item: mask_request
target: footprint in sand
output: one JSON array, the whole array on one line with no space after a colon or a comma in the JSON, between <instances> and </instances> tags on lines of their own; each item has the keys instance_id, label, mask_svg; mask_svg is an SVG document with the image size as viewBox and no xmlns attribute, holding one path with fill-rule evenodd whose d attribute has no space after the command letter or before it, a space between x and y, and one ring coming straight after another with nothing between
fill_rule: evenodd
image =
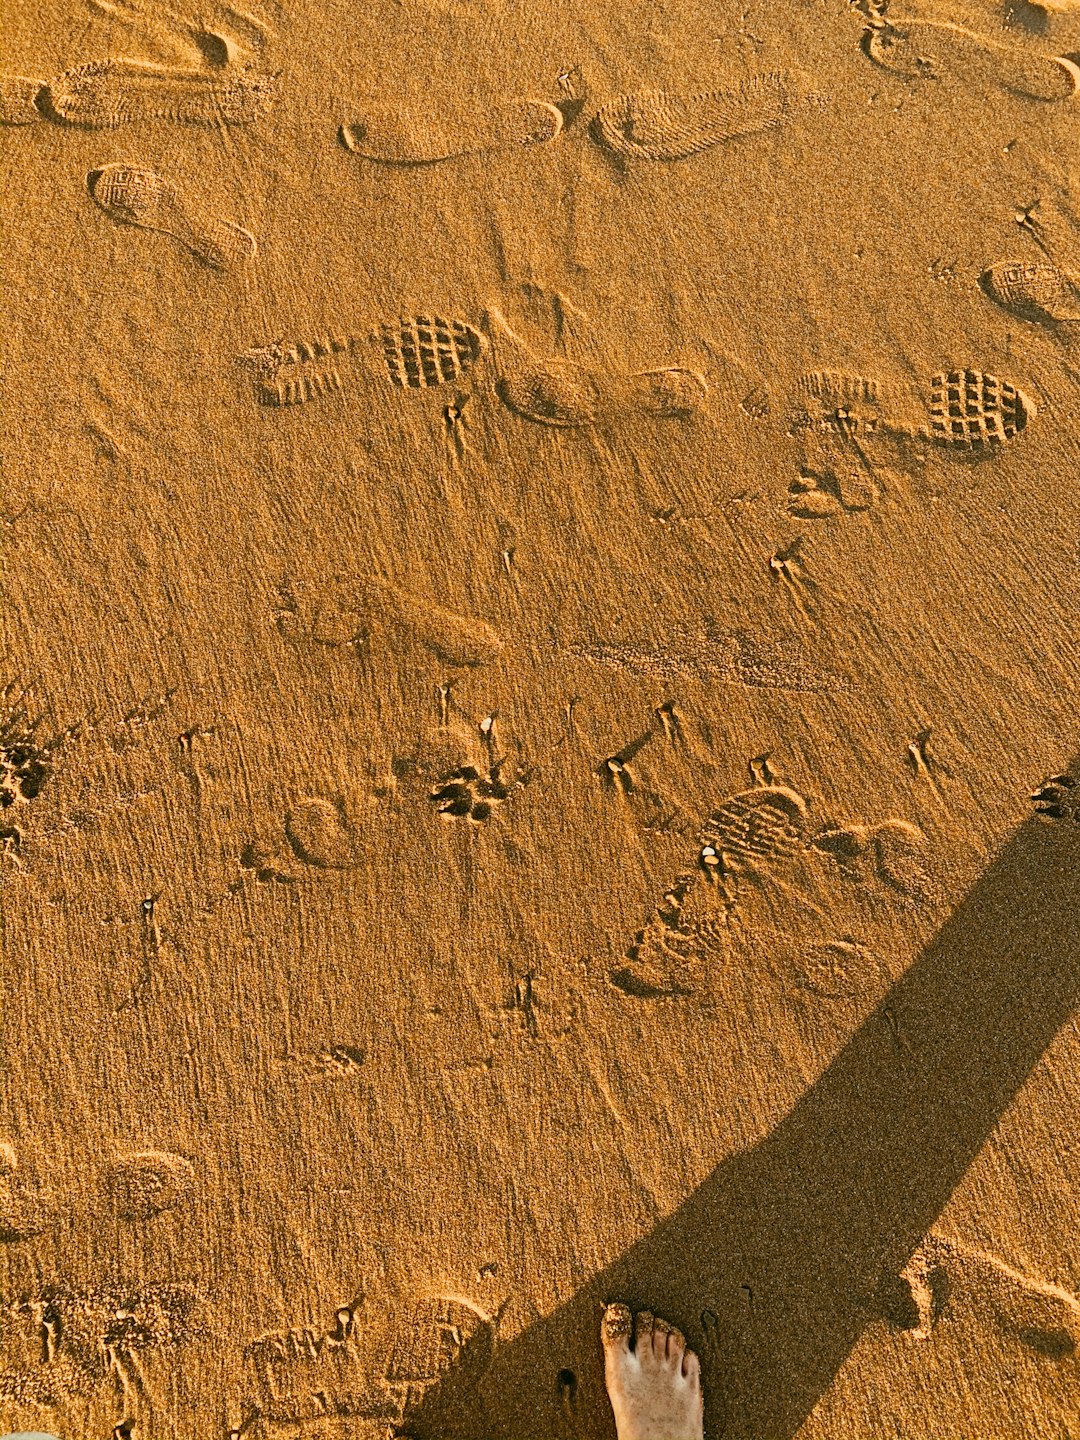
<instances>
[{"instance_id":1,"label":"footprint in sand","mask_svg":"<svg viewBox=\"0 0 1080 1440\"><path fill-rule=\"evenodd\" d=\"M865 945L847 936L842 939L818 941L785 958L784 970L799 988L815 996L830 1000L864 999L868 996L882 994L888 987L889 975L882 957Z\"/></svg>"},{"instance_id":2,"label":"footprint in sand","mask_svg":"<svg viewBox=\"0 0 1080 1440\"><path fill-rule=\"evenodd\" d=\"M846 514L859 513L871 508L878 495L871 475L853 469L843 476L831 469L814 469L804 465L788 487L788 511L795 517L809 519L826 519Z\"/></svg>"},{"instance_id":3,"label":"footprint in sand","mask_svg":"<svg viewBox=\"0 0 1080 1440\"><path fill-rule=\"evenodd\" d=\"M619 156L636 159L666 161L685 158L732 139L777 128L788 119L799 88L791 72L779 71L755 76L730 89L684 95L658 90L644 90L618 96L599 108L589 127L595 140Z\"/></svg>"},{"instance_id":4,"label":"footprint in sand","mask_svg":"<svg viewBox=\"0 0 1080 1440\"><path fill-rule=\"evenodd\" d=\"M645 926L636 934L627 954L628 963L609 976L615 986L634 998L649 999L692 994L704 973L727 948L741 886L748 880L759 883L767 878L787 890L782 871L808 848L809 808L803 796L790 787L776 782L765 756L751 762L752 787L732 794L705 820L699 832L696 868L679 875L664 893Z\"/></svg>"},{"instance_id":5,"label":"footprint in sand","mask_svg":"<svg viewBox=\"0 0 1080 1440\"><path fill-rule=\"evenodd\" d=\"M932 378L929 403L930 437L937 442L972 451L985 451L998 448L1021 433L1035 413L1035 402L1018 387L987 372L973 369L941 371Z\"/></svg>"},{"instance_id":6,"label":"footprint in sand","mask_svg":"<svg viewBox=\"0 0 1080 1440\"><path fill-rule=\"evenodd\" d=\"M792 433L815 432L835 434L860 440L886 431L889 427L887 415L889 407L895 408L892 392L874 377L828 369L805 372L795 384L795 399L788 411L788 428Z\"/></svg>"},{"instance_id":7,"label":"footprint in sand","mask_svg":"<svg viewBox=\"0 0 1080 1440\"><path fill-rule=\"evenodd\" d=\"M806 849L809 832L808 808L805 799L795 790L781 784L761 784L732 795L706 821L700 833L701 847L698 866L709 879L723 879L760 865L784 861Z\"/></svg>"},{"instance_id":8,"label":"footprint in sand","mask_svg":"<svg viewBox=\"0 0 1080 1440\"><path fill-rule=\"evenodd\" d=\"M401 638L419 643L445 665L471 668L490 664L497 660L504 647L502 636L485 621L427 600L390 583L371 580L346 589L345 606L367 626L382 629L393 644Z\"/></svg>"},{"instance_id":9,"label":"footprint in sand","mask_svg":"<svg viewBox=\"0 0 1080 1440\"><path fill-rule=\"evenodd\" d=\"M986 1320L1039 1356L1058 1362L1074 1356L1080 1346L1080 1298L1061 1286L1021 1272L996 1255L970 1248L955 1240L932 1234L923 1242L898 1277L883 1277L877 1294L882 1315L917 1340L930 1340L937 1321L947 1310Z\"/></svg>"},{"instance_id":10,"label":"footprint in sand","mask_svg":"<svg viewBox=\"0 0 1080 1440\"><path fill-rule=\"evenodd\" d=\"M814 835L810 842L814 849L830 857L847 879L860 883L875 882L895 892L910 903L933 898L934 888L927 864L928 842L924 833L916 824L898 819L890 819L870 826L854 824L826 827Z\"/></svg>"},{"instance_id":11,"label":"footprint in sand","mask_svg":"<svg viewBox=\"0 0 1080 1440\"><path fill-rule=\"evenodd\" d=\"M351 334L324 334L313 339L275 342L254 347L237 356L237 363L252 372L254 395L260 404L276 408L297 406L344 389L340 363L360 355L371 342L381 350L389 381L400 389L428 389L457 382L482 354L486 345L482 334L462 320L431 314L401 317L381 324L375 332L362 338Z\"/></svg>"},{"instance_id":12,"label":"footprint in sand","mask_svg":"<svg viewBox=\"0 0 1080 1440\"><path fill-rule=\"evenodd\" d=\"M403 317L380 327L380 339L390 381L400 388L429 388L455 382L478 360L484 348L484 337L465 321L434 315Z\"/></svg>"},{"instance_id":13,"label":"footprint in sand","mask_svg":"<svg viewBox=\"0 0 1080 1440\"><path fill-rule=\"evenodd\" d=\"M798 399L788 416L791 433L816 432L855 441L920 439L975 453L990 453L1021 434L1037 412L1034 400L1016 385L989 372L971 368L940 371L931 378L928 395L922 403L913 397L897 397L870 378L829 371L813 372L802 377L797 387Z\"/></svg>"},{"instance_id":14,"label":"footprint in sand","mask_svg":"<svg viewBox=\"0 0 1080 1440\"><path fill-rule=\"evenodd\" d=\"M0 1142L0 1243L16 1243L30 1239L50 1229L59 1216L59 1211L51 1193L18 1174L18 1161L15 1147L9 1142Z\"/></svg>"},{"instance_id":15,"label":"footprint in sand","mask_svg":"<svg viewBox=\"0 0 1080 1440\"><path fill-rule=\"evenodd\" d=\"M289 809L285 821L285 836L295 855L304 863L322 869L345 869L358 864L361 854L352 825L341 800L310 796L301 799Z\"/></svg>"},{"instance_id":16,"label":"footprint in sand","mask_svg":"<svg viewBox=\"0 0 1080 1440\"><path fill-rule=\"evenodd\" d=\"M985 36L949 21L909 21L875 23L864 34L862 44L865 55L879 67L907 79L945 80L951 77L982 80L1026 99L1045 102L1066 101L1075 95L1080 84L1080 67L1069 57L1042 56L991 40Z\"/></svg>"},{"instance_id":17,"label":"footprint in sand","mask_svg":"<svg viewBox=\"0 0 1080 1440\"><path fill-rule=\"evenodd\" d=\"M989 298L1006 311L1029 321L1054 324L1080 323L1080 277L1070 275L1049 261L1029 262L1002 260L986 268L979 277L980 287Z\"/></svg>"},{"instance_id":18,"label":"footprint in sand","mask_svg":"<svg viewBox=\"0 0 1080 1440\"><path fill-rule=\"evenodd\" d=\"M473 668L494 663L505 648L502 636L486 621L444 606L401 587L369 577L338 576L326 584L317 581L310 586L290 582L280 585L274 619L279 633L291 643L309 643L330 648L364 647L374 635L393 650L404 644L419 644L445 665Z\"/></svg>"},{"instance_id":19,"label":"footprint in sand","mask_svg":"<svg viewBox=\"0 0 1080 1440\"><path fill-rule=\"evenodd\" d=\"M607 416L637 414L659 419L687 419L699 411L707 391L706 381L697 371L674 367L628 375L597 371L561 356L542 360L511 328L500 310L491 307L486 316L492 339L497 378L496 391L507 407L524 419L557 428L586 427Z\"/></svg>"},{"instance_id":20,"label":"footprint in sand","mask_svg":"<svg viewBox=\"0 0 1080 1440\"><path fill-rule=\"evenodd\" d=\"M505 779L502 774L502 761L496 761L484 772L474 765L464 765L442 778L429 794L429 799L437 808L439 814L448 819L458 817L467 819L475 824L481 824L491 818L493 807L507 800L513 782Z\"/></svg>"},{"instance_id":21,"label":"footprint in sand","mask_svg":"<svg viewBox=\"0 0 1080 1440\"><path fill-rule=\"evenodd\" d=\"M632 998L647 1000L691 996L730 945L730 899L720 888L699 883L701 874L688 872L679 875L665 892L642 929L636 933L626 953L626 963L613 970L609 977L611 984Z\"/></svg>"},{"instance_id":22,"label":"footprint in sand","mask_svg":"<svg viewBox=\"0 0 1080 1440\"><path fill-rule=\"evenodd\" d=\"M220 75L168 68L121 58L85 64L68 70L47 84L41 102L49 117L86 128L113 128L122 124L145 120L159 120L185 124L224 125L249 123L263 116L277 92L273 78L263 72L247 71L224 78Z\"/></svg>"},{"instance_id":23,"label":"footprint in sand","mask_svg":"<svg viewBox=\"0 0 1080 1440\"><path fill-rule=\"evenodd\" d=\"M17 75L0 75L0 124L23 125L39 121L44 118L37 103L45 88L45 81Z\"/></svg>"},{"instance_id":24,"label":"footprint in sand","mask_svg":"<svg viewBox=\"0 0 1080 1440\"><path fill-rule=\"evenodd\" d=\"M269 344L254 347L236 356L236 363L252 373L254 395L261 405L277 408L297 406L344 389L339 363L357 354L362 342L353 335L326 333L312 339L276 340Z\"/></svg>"},{"instance_id":25,"label":"footprint in sand","mask_svg":"<svg viewBox=\"0 0 1080 1440\"><path fill-rule=\"evenodd\" d=\"M423 165L474 154L503 151L551 142L561 133L564 118L558 107L547 102L526 98L503 103L486 110L475 108L456 115L434 109L371 108L354 121L340 125L339 140L350 152L379 163L399 165Z\"/></svg>"},{"instance_id":26,"label":"footprint in sand","mask_svg":"<svg viewBox=\"0 0 1080 1440\"><path fill-rule=\"evenodd\" d=\"M249 262L257 251L254 237L246 230L231 222L202 214L175 185L157 172L146 167L123 164L111 164L88 172L87 183L91 196L111 218L118 222L165 233L184 245L203 262L215 269L226 270Z\"/></svg>"},{"instance_id":27,"label":"footprint in sand","mask_svg":"<svg viewBox=\"0 0 1080 1440\"><path fill-rule=\"evenodd\" d=\"M1080 824L1080 789L1075 778L1066 772L1048 776L1029 797L1033 805L1035 814L1049 821L1073 821Z\"/></svg>"},{"instance_id":28,"label":"footprint in sand","mask_svg":"<svg viewBox=\"0 0 1080 1440\"><path fill-rule=\"evenodd\" d=\"M62 742L61 736L46 740L39 732L39 719L31 719L21 703L15 703L0 718L0 807L5 809L36 799L52 773L56 754Z\"/></svg>"},{"instance_id":29,"label":"footprint in sand","mask_svg":"<svg viewBox=\"0 0 1080 1440\"><path fill-rule=\"evenodd\" d=\"M367 595L367 603L378 611L382 624L390 630L396 630L419 643L444 664L453 666L476 667L494 663L503 651L504 642L500 634L486 621L431 602L385 582L377 585L373 581Z\"/></svg>"},{"instance_id":30,"label":"footprint in sand","mask_svg":"<svg viewBox=\"0 0 1080 1440\"><path fill-rule=\"evenodd\" d=\"M43 1318L42 1348L49 1356L48 1369L66 1360L71 1365L72 1390L78 1393L106 1380L115 1370L116 1361L154 1350L169 1350L189 1344L204 1332L198 1310L204 1298L200 1287L188 1281L149 1282L112 1280L99 1287L79 1289L62 1282L46 1284L29 1303Z\"/></svg>"},{"instance_id":31,"label":"footprint in sand","mask_svg":"<svg viewBox=\"0 0 1080 1440\"><path fill-rule=\"evenodd\" d=\"M349 1436L400 1434L399 1427L421 1403L426 1392L453 1369L474 1384L480 1380L490 1361L496 1322L466 1299L453 1295L419 1299L385 1316L366 1313L363 1300L338 1308L332 1329L304 1326L260 1335L248 1343L244 1353L250 1404L275 1430L285 1425L318 1425L320 1434L330 1435L324 1423L345 1420ZM332 1425L334 1435L347 1433L336 1423Z\"/></svg>"},{"instance_id":32,"label":"footprint in sand","mask_svg":"<svg viewBox=\"0 0 1080 1440\"><path fill-rule=\"evenodd\" d=\"M9 1292L0 1299L0 1400L6 1416L13 1411L32 1423L31 1413L40 1424L42 1409L63 1406L91 1396L94 1389L93 1381L62 1347L58 1314L42 1295L31 1288L15 1294ZM13 1433L5 1432L4 1440L59 1440L50 1433L34 1431Z\"/></svg>"},{"instance_id":33,"label":"footprint in sand","mask_svg":"<svg viewBox=\"0 0 1080 1440\"><path fill-rule=\"evenodd\" d=\"M417 1390L422 1391L444 1377L452 1367L463 1363L467 1356L471 1367L481 1370L490 1359L494 1336L494 1319L468 1300L457 1295L417 1299L396 1319L392 1329L391 1347L385 1373L386 1384L391 1387L406 1387L410 1393L409 1404L415 1403Z\"/></svg>"},{"instance_id":34,"label":"footprint in sand","mask_svg":"<svg viewBox=\"0 0 1080 1440\"><path fill-rule=\"evenodd\" d=\"M274 408L294 407L331 394L340 393L343 388L341 373L333 363L316 367L296 367L284 366L270 374L261 375L255 384L255 393L260 404Z\"/></svg>"},{"instance_id":35,"label":"footprint in sand","mask_svg":"<svg viewBox=\"0 0 1080 1440\"><path fill-rule=\"evenodd\" d=\"M212 8L213 19L205 23L160 3L147 5L145 0L93 0L91 8L108 14L112 33L118 33L121 26L127 26L139 39L140 44L149 44L155 52L175 54L180 64L190 64L192 57L197 57L197 62L215 68L235 67L265 50L270 34L266 26L254 13L242 11L236 6L216 6Z\"/></svg>"},{"instance_id":36,"label":"footprint in sand","mask_svg":"<svg viewBox=\"0 0 1080 1440\"><path fill-rule=\"evenodd\" d=\"M195 1189L195 1170L190 1161L178 1154L149 1150L132 1153L119 1158L110 1164L105 1173L105 1187L111 1208L118 1218L131 1221L143 1221L187 1204Z\"/></svg>"}]
</instances>

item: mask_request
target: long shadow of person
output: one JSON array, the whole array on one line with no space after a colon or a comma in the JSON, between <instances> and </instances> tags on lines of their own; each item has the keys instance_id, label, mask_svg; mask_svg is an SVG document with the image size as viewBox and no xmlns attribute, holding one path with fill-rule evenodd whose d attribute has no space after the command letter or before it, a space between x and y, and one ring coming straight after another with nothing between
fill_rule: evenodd
<instances>
[{"instance_id":1,"label":"long shadow of person","mask_svg":"<svg viewBox=\"0 0 1080 1440\"><path fill-rule=\"evenodd\" d=\"M563 1435L610 1435L614 1429L604 1396L597 1335L601 1305L612 1298L671 1317L702 1354L707 1433L756 1440L789 1440L821 1397L873 1314L870 1302L881 1280L904 1266L1080 997L1080 822L1069 804L1024 822L918 959L784 1120L757 1146L722 1163L671 1216L592 1279L552 1314L496 1349L482 1376L466 1363L431 1389L405 1424L416 1440L530 1440ZM557 1374L574 1363L577 1398L570 1414Z\"/></svg>"}]
</instances>

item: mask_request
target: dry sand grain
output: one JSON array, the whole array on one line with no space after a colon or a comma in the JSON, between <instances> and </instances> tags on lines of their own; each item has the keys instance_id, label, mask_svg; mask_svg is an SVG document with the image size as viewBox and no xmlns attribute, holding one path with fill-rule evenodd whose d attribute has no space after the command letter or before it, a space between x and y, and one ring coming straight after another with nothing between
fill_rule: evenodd
<instances>
[{"instance_id":1,"label":"dry sand grain","mask_svg":"<svg viewBox=\"0 0 1080 1440\"><path fill-rule=\"evenodd\" d=\"M0 99L5 216L0 775L4 964L0 1200L0 1428L130 1440L610 1437L597 1330L608 1299L665 1314L702 1354L707 1434L754 1440L1055 1440L1080 1435L1080 767L1080 206L1076 169L1080 9L1065 0L796 0L790 4L372 0L362 9L312 0L7 0Z\"/></svg>"}]
</instances>

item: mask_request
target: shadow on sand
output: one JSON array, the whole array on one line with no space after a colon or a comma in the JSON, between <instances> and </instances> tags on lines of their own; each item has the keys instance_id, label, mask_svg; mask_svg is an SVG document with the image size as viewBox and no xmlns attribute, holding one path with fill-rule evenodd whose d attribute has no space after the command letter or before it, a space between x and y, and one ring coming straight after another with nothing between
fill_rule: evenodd
<instances>
[{"instance_id":1,"label":"shadow on sand","mask_svg":"<svg viewBox=\"0 0 1080 1440\"><path fill-rule=\"evenodd\" d=\"M783 1121L755 1148L724 1161L676 1211L549 1316L497 1348L481 1375L465 1361L428 1392L405 1426L417 1440L522 1440L614 1434L599 1367L598 1324L602 1302L613 1298L666 1315L685 1328L691 1344L702 1352L708 1434L752 1440L788 1440L805 1420L873 1315L872 1301L881 1277L904 1266L1080 997L1080 824L1071 813L1061 818L1032 817L1021 826L915 963ZM577 1383L572 1405L557 1380L559 1366L574 1366Z\"/></svg>"}]
</instances>

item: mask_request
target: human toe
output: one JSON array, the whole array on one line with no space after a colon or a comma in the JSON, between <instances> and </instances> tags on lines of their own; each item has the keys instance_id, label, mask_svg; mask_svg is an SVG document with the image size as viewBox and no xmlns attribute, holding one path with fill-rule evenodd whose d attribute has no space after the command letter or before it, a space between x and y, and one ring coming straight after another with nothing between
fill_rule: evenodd
<instances>
[{"instance_id":1,"label":"human toe","mask_svg":"<svg viewBox=\"0 0 1080 1440\"><path fill-rule=\"evenodd\" d=\"M670 1323L658 1316L654 1316L653 1327L653 1346L656 1357L662 1361L666 1359L668 1354L668 1344L672 1329Z\"/></svg>"},{"instance_id":2,"label":"human toe","mask_svg":"<svg viewBox=\"0 0 1080 1440\"><path fill-rule=\"evenodd\" d=\"M613 1354L625 1354L629 1352L630 1339L634 1325L632 1313L625 1304L616 1302L606 1305L601 1324L601 1337L604 1350Z\"/></svg>"},{"instance_id":3,"label":"human toe","mask_svg":"<svg viewBox=\"0 0 1080 1440\"><path fill-rule=\"evenodd\" d=\"M634 1318L634 1348L639 1357L644 1359L653 1353L653 1334L655 1318L652 1312L646 1311L639 1311Z\"/></svg>"},{"instance_id":4,"label":"human toe","mask_svg":"<svg viewBox=\"0 0 1080 1440\"><path fill-rule=\"evenodd\" d=\"M667 1358L674 1363L677 1369L681 1364L686 1348L686 1341L684 1335L677 1327L669 1326L667 1341Z\"/></svg>"}]
</instances>

